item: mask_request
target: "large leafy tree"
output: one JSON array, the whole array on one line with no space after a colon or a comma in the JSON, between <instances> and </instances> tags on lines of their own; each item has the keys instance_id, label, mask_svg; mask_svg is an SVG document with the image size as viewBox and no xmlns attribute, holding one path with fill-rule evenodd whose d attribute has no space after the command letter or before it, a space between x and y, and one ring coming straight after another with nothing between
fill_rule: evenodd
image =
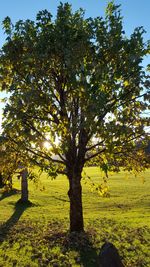
<instances>
[{"instance_id":1,"label":"large leafy tree","mask_svg":"<svg viewBox=\"0 0 150 267\"><path fill-rule=\"evenodd\" d=\"M142 138L145 134L144 127L145 119L140 118L141 112L147 107L143 97L147 94L148 83L142 65L143 56L148 52L143 40L144 28L136 28L130 38L125 37L119 7L110 2L107 8L105 18L85 19L83 9L73 13L68 3L59 5L56 18L52 20L52 15L46 10L37 13L36 21L19 21L13 26L9 17L4 20L4 28L7 35L6 42L1 51L0 64L0 77L1 89L11 93L4 112L5 119L3 125L6 134L13 133L13 139L18 145L29 152L35 162L42 168L48 171L51 176L61 172L68 177L69 185L68 195L70 200L70 231L76 231L84 230L82 203L82 190L81 185L82 171L85 163L95 158L99 161L99 165L106 173L111 166L115 169L125 165L128 170L134 167L139 171L140 157L141 153L137 144L142 142ZM50 144L49 149L44 147L45 141Z\"/></svg>"}]
</instances>

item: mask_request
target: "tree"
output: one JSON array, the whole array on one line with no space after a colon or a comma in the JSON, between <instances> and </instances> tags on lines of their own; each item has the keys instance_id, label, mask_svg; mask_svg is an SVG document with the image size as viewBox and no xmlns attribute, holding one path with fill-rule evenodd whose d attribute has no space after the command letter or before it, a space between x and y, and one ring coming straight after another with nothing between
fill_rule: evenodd
<instances>
[{"instance_id":1,"label":"tree","mask_svg":"<svg viewBox=\"0 0 150 267\"><path fill-rule=\"evenodd\" d=\"M146 122L140 115L147 105L144 101L147 91L148 84L146 80L146 76L142 67L142 60L147 51L147 47L143 40L143 27L137 28L128 39L123 31L122 20L119 7L110 2L107 7L105 18L98 17L85 19L83 10L81 9L73 13L70 5L61 3L58 7L56 19L52 21L52 15L46 10L37 13L36 21L18 21L14 26L8 16L3 23L7 39L1 51L0 62L0 78L1 90L5 90L10 93L4 112L3 128L8 137L13 128L13 141L30 153L34 161L51 175L62 173L67 176L69 183L68 195L70 200L70 231L83 231L84 227L83 218L81 181L83 168L86 163L94 158L98 160L100 166L106 173L111 166L118 170L122 165L130 170L135 167L138 171L142 166L138 154L137 143L145 135L144 126ZM48 142L49 150L44 146Z\"/></svg>"},{"instance_id":2,"label":"tree","mask_svg":"<svg viewBox=\"0 0 150 267\"><path fill-rule=\"evenodd\" d=\"M29 161L25 151L22 151L15 143L10 140L10 138L8 139L1 135L0 140L0 172L3 179L3 183L5 186L5 190L7 190L11 191L13 188L13 184L12 180L14 175L17 175L20 180L21 178L21 197L20 201L23 203L27 203L29 202L28 197L28 178L32 176L32 178L34 178L33 174L29 174L27 166L29 166Z\"/></svg>"},{"instance_id":3,"label":"tree","mask_svg":"<svg viewBox=\"0 0 150 267\"><path fill-rule=\"evenodd\" d=\"M3 185L5 185L5 189L10 190L12 190L13 185L12 182L12 178L17 169L17 163L19 155L19 153L13 148L11 143L2 136L0 136L0 172L2 177Z\"/></svg>"}]
</instances>

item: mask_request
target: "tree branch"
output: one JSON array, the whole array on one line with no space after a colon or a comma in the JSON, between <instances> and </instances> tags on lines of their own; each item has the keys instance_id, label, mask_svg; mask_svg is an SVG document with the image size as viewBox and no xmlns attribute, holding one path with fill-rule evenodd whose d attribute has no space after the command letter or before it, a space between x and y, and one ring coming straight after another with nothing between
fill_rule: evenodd
<instances>
[{"instance_id":1,"label":"tree branch","mask_svg":"<svg viewBox=\"0 0 150 267\"><path fill-rule=\"evenodd\" d=\"M97 156L107 150L106 149L105 147L103 150L102 148L102 150L97 152L90 156L86 158L85 157L85 162Z\"/></svg>"},{"instance_id":2,"label":"tree branch","mask_svg":"<svg viewBox=\"0 0 150 267\"><path fill-rule=\"evenodd\" d=\"M91 150L102 144L105 140L104 138L102 141L98 142L98 143L93 145L90 147L86 148L86 152Z\"/></svg>"}]
</instances>

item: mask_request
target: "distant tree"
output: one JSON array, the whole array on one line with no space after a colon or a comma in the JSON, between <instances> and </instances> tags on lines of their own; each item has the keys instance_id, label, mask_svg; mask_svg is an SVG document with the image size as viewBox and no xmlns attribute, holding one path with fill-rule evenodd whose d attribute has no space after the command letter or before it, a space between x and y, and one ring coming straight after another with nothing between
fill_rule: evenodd
<instances>
[{"instance_id":1,"label":"distant tree","mask_svg":"<svg viewBox=\"0 0 150 267\"><path fill-rule=\"evenodd\" d=\"M7 187L7 190L12 190L12 177L16 171L17 167L18 155L18 153L12 149L12 146L10 142L6 141L6 140L2 135L0 138L0 172L3 180L3 184Z\"/></svg>"},{"instance_id":2,"label":"distant tree","mask_svg":"<svg viewBox=\"0 0 150 267\"><path fill-rule=\"evenodd\" d=\"M0 140L0 173L2 177L2 182L5 187L6 188L4 189L9 191L13 189L13 176L16 174L21 181L21 201L24 202L28 202L28 182L29 174L28 170L29 162L25 153L25 150L24 152L13 142L9 139L8 139L1 135Z\"/></svg>"},{"instance_id":3,"label":"distant tree","mask_svg":"<svg viewBox=\"0 0 150 267\"><path fill-rule=\"evenodd\" d=\"M141 112L146 109L147 103L143 101L147 94L148 82L142 66L142 60L148 51L143 39L144 28L136 28L129 38L125 35L122 24L122 19L119 7L110 2L107 7L105 19L100 17L85 19L83 10L81 9L73 13L70 5L61 3L58 7L56 19L52 21L52 15L46 10L39 12L35 22L30 20L18 21L14 26L8 16L3 23L7 39L1 51L0 62L0 89L10 93L4 112L4 118L3 128L8 137L13 130L14 142L28 151L36 163L50 174L55 176L59 173L65 174L69 182L69 189L68 194L70 201L70 231L83 231L84 227L83 218L81 177L84 165L89 161L95 158L105 173L111 168L115 170L123 166L129 170L134 168L139 171L143 168L142 157L142 152L137 149L137 142L145 139L144 125L147 123L146 119L141 117ZM44 146L49 143L49 150Z\"/></svg>"}]
</instances>

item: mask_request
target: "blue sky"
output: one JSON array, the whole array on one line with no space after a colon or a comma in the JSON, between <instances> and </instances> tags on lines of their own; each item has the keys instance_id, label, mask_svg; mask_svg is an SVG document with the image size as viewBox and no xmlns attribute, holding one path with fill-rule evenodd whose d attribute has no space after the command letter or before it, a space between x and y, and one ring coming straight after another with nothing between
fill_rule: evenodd
<instances>
[{"instance_id":1,"label":"blue sky","mask_svg":"<svg viewBox=\"0 0 150 267\"><path fill-rule=\"evenodd\" d=\"M57 0L21 0L23 1L17 0L1 0L0 3L0 46L1 48L5 41L5 36L2 27L2 22L5 17L8 16L11 18L13 23L21 19L24 20L29 19L34 20L38 11L40 10L47 9L51 12L54 17L55 17L57 11L57 7L61 1ZM145 40L150 39L150 0L116 0L114 3L121 4L122 14L124 18L124 28L128 37L133 31L135 27L139 26L143 26L147 32L144 36ZM104 16L106 6L109 1L107 0L67 0L72 6L73 10L77 10L81 7L85 9L85 13L86 17ZM146 65L150 59L145 59L143 64ZM63 3L67 1L62 0Z\"/></svg>"},{"instance_id":2,"label":"blue sky","mask_svg":"<svg viewBox=\"0 0 150 267\"><path fill-rule=\"evenodd\" d=\"M20 19L24 20L29 19L34 20L38 11L40 10L47 9L51 12L54 17L57 11L57 7L61 1L55 0L1 0L0 3L0 46L1 48L5 41L5 36L2 27L2 22L5 17L8 16L10 17L13 23L14 23ZM117 4L121 4L122 14L124 23L124 27L127 37L133 32L134 28L142 25L147 32L144 36L145 40L150 39L150 0L116 0L115 3ZM90 17L102 16L104 15L106 6L109 1L105 0L67 0L72 6L73 10L77 10L81 7L85 9L85 13L86 17ZM143 64L144 66L150 63L150 56L149 58L145 58ZM0 104L0 123L1 121L1 110L2 104ZM62 0L61 2L67 2ZM1 98L1 93L0 96Z\"/></svg>"},{"instance_id":3,"label":"blue sky","mask_svg":"<svg viewBox=\"0 0 150 267\"><path fill-rule=\"evenodd\" d=\"M10 16L13 23L20 19L35 19L36 15L39 10L47 9L55 16L57 9L57 7L60 1L56 0L21 0L23 1L17 0L1 0L0 3L0 48L4 42L5 38L2 28L1 24L3 20L6 16ZM150 39L150 0L116 0L115 3L121 4L122 14L124 18L124 24L127 35L131 33L135 27L139 26L143 26L148 33L144 35L146 39ZM68 2L72 4L73 10L75 10L81 7L85 9L87 17L92 16L91 17L104 15L105 9L108 2L107 0L68 0ZM62 0L63 3L67 1Z\"/></svg>"}]
</instances>

